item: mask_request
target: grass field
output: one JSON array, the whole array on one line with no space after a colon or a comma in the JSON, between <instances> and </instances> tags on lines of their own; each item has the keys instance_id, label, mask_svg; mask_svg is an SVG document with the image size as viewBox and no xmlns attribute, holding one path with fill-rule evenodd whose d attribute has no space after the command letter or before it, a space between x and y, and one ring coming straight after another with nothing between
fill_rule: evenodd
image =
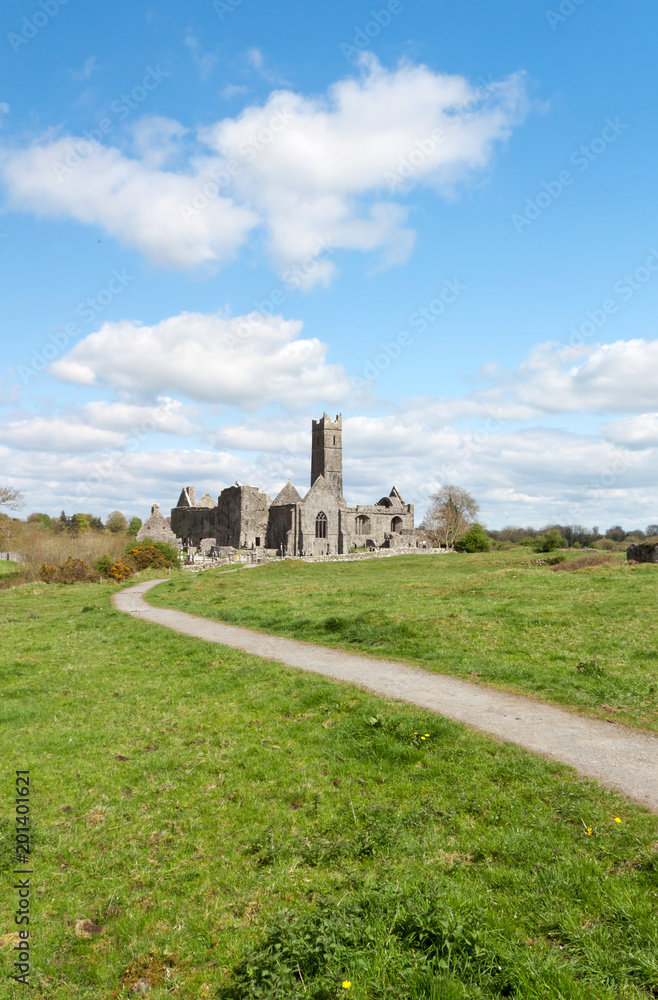
<instances>
[{"instance_id":1,"label":"grass field","mask_svg":"<svg viewBox=\"0 0 658 1000\"><path fill-rule=\"evenodd\" d=\"M20 564L10 561L0 560L0 578L7 577L14 575L20 570Z\"/></svg>"},{"instance_id":2,"label":"grass field","mask_svg":"<svg viewBox=\"0 0 658 1000\"><path fill-rule=\"evenodd\" d=\"M587 714L658 730L658 565L628 565L623 554L611 555L607 564L568 572L535 563L538 556L523 549L477 555L454 554L315 564L289 561L224 575L219 570L159 587L146 598L156 605L174 607L226 622L299 639L405 661L429 669L503 687L573 707ZM583 558L582 553L572 552L567 559Z\"/></svg>"},{"instance_id":3,"label":"grass field","mask_svg":"<svg viewBox=\"0 0 658 1000\"><path fill-rule=\"evenodd\" d=\"M3 766L0 851L2 865L0 997L24 998L25 987L11 982L15 907L13 833L14 770L30 769L35 848L32 857L32 997L56 1000L99 1000L134 997L139 980L157 998L328 1000L335 997L452 1000L507 997L576 1000L648 999L658 995L658 832L656 818L564 768L421 711L135 620L111 609L109 587L83 584L70 587L25 586L0 593L0 743ZM254 587L267 577L257 570L239 586Z\"/></svg>"}]
</instances>

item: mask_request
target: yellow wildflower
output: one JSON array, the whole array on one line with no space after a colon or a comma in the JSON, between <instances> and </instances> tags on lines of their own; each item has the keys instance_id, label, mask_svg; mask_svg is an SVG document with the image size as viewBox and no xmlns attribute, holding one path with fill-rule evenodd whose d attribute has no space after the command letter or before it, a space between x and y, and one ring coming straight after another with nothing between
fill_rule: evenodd
<instances>
[{"instance_id":1,"label":"yellow wildflower","mask_svg":"<svg viewBox=\"0 0 658 1000\"><path fill-rule=\"evenodd\" d=\"M351 988L351 981L346 981L343 981L342 986L344 989L347 989Z\"/></svg>"},{"instance_id":2,"label":"yellow wildflower","mask_svg":"<svg viewBox=\"0 0 658 1000\"><path fill-rule=\"evenodd\" d=\"M615 817L614 820L617 823L621 823L622 821L620 817Z\"/></svg>"}]
</instances>

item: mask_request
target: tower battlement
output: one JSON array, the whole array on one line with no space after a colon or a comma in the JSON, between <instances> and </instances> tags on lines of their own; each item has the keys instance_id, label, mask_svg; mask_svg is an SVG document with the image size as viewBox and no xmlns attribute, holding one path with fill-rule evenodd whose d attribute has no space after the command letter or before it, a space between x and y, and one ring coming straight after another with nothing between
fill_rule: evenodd
<instances>
[{"instance_id":1,"label":"tower battlement","mask_svg":"<svg viewBox=\"0 0 658 1000\"><path fill-rule=\"evenodd\" d=\"M312 420L311 487L321 475L330 487L342 498L343 494L342 453L342 414L338 414L333 422L325 412L321 420Z\"/></svg>"}]
</instances>

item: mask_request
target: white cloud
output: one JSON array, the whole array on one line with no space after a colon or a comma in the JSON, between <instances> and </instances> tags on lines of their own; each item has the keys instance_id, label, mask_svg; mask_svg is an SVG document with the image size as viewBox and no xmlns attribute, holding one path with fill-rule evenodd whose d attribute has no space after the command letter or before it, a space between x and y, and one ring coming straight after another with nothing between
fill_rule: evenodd
<instances>
[{"instance_id":1,"label":"white cloud","mask_svg":"<svg viewBox=\"0 0 658 1000\"><path fill-rule=\"evenodd\" d=\"M236 205L229 199L221 196L212 199L205 210L183 222L180 205L192 202L198 188L198 176L169 172L149 165L151 153L143 160L130 159L116 149L69 137L60 137L38 142L27 149L5 154L1 167L13 206L45 215L68 216L88 225L100 226L124 243L135 247L153 261L165 266L186 267L228 261L259 221L254 211Z\"/></svg>"},{"instance_id":2,"label":"white cloud","mask_svg":"<svg viewBox=\"0 0 658 1000\"><path fill-rule=\"evenodd\" d=\"M656 410L658 406L655 372L658 367L658 340L633 339L609 344L596 344L575 348L565 348L554 342L537 345L515 370L505 371L492 364L482 366L479 373L483 379L492 383L492 387L455 397L441 397L422 401L427 413L437 420L454 421L478 418L486 422L488 430L495 429L505 421L526 422L537 418L572 413L610 414L615 413L639 413Z\"/></svg>"},{"instance_id":3,"label":"white cloud","mask_svg":"<svg viewBox=\"0 0 658 1000\"><path fill-rule=\"evenodd\" d=\"M8 445L30 451L67 452L84 452L120 448L125 444L125 438L123 434L88 426L57 417L32 417L23 419L9 421L0 428L0 441Z\"/></svg>"},{"instance_id":4,"label":"white cloud","mask_svg":"<svg viewBox=\"0 0 658 1000\"><path fill-rule=\"evenodd\" d=\"M99 65L96 56L91 56L86 59L81 69L79 70L69 70L69 74L71 79L76 82L82 82L89 79L93 73L99 69Z\"/></svg>"},{"instance_id":5,"label":"white cloud","mask_svg":"<svg viewBox=\"0 0 658 1000\"><path fill-rule=\"evenodd\" d=\"M105 430L123 431L133 437L156 433L179 436L186 436L199 432L199 426L187 417L186 409L181 401L160 395L152 406L145 406L100 400L84 404L79 411L79 419L91 426Z\"/></svg>"},{"instance_id":6,"label":"white cloud","mask_svg":"<svg viewBox=\"0 0 658 1000\"><path fill-rule=\"evenodd\" d=\"M220 96L225 99L230 99L237 96L241 96L249 92L249 88L245 85L226 84L220 92Z\"/></svg>"},{"instance_id":7,"label":"white cloud","mask_svg":"<svg viewBox=\"0 0 658 1000\"><path fill-rule=\"evenodd\" d=\"M600 431L601 435L610 442L633 449L658 448L658 413L647 413L641 415L611 422L603 426Z\"/></svg>"},{"instance_id":8,"label":"white cloud","mask_svg":"<svg viewBox=\"0 0 658 1000\"><path fill-rule=\"evenodd\" d=\"M520 367L514 375L519 382L518 398L521 402L547 413L586 411L603 413L612 412L636 412L655 409L658 404L655 373L658 363L658 340L632 339L608 344L558 350L557 345L540 345Z\"/></svg>"},{"instance_id":9,"label":"white cloud","mask_svg":"<svg viewBox=\"0 0 658 1000\"><path fill-rule=\"evenodd\" d=\"M329 240L335 247L380 254L380 267L406 261L413 245L414 233L406 224L406 208L397 201L397 178L407 190L422 183L441 193L490 164L496 143L506 140L525 112L524 81L518 73L479 91L460 76L435 73L427 67L404 63L393 70L383 69L373 57L364 57L359 75L336 82L324 97L309 97L286 90L275 90L266 102L201 130L189 163L177 170L164 170L162 132L141 130L138 158L78 138L47 133L26 149L5 148L1 165L10 205L40 214L69 217L88 225L98 225L159 264L180 267L223 264L233 256L259 224L265 231L270 254L279 270L316 253L321 242ZM327 282L335 265L326 261L316 280ZM169 123L169 140L181 137L184 127ZM187 42L194 53L196 41L190 36Z\"/></svg>"},{"instance_id":10,"label":"white cloud","mask_svg":"<svg viewBox=\"0 0 658 1000\"><path fill-rule=\"evenodd\" d=\"M322 400L333 403L354 395L351 383L341 365L326 364L327 347L318 340L300 338L301 322L253 314L248 317L228 318L220 314L183 313L152 326L126 321L105 323L99 331L84 338L66 355L51 366L51 371L61 380L88 386L106 383L118 390L137 395L146 394L177 393L196 400L253 410L277 402L286 409L300 409Z\"/></svg>"},{"instance_id":11,"label":"white cloud","mask_svg":"<svg viewBox=\"0 0 658 1000\"><path fill-rule=\"evenodd\" d=\"M257 70L262 70L264 63L264 58L261 50L255 47L248 49L248 60L251 66Z\"/></svg>"},{"instance_id":12,"label":"white cloud","mask_svg":"<svg viewBox=\"0 0 658 1000\"><path fill-rule=\"evenodd\" d=\"M25 416L7 420L0 428L0 441L12 446L32 451L76 452L94 452L124 448L128 443L139 442L143 445L145 438L154 433L187 437L200 429L185 415L185 407L180 401L166 397L159 397L151 407L99 400L87 403L79 407L69 407L64 413L53 416Z\"/></svg>"},{"instance_id":13,"label":"white cloud","mask_svg":"<svg viewBox=\"0 0 658 1000\"><path fill-rule=\"evenodd\" d=\"M187 134L188 130L175 120L161 116L155 115L144 117L134 124L132 128L134 149L144 166L150 169L157 169L164 166L171 158L179 152L181 139Z\"/></svg>"},{"instance_id":14,"label":"white cloud","mask_svg":"<svg viewBox=\"0 0 658 1000\"><path fill-rule=\"evenodd\" d=\"M217 55L209 52L202 53L199 41L194 35L187 35L185 39L185 44L188 48L198 69L202 79L207 79L211 74L217 61Z\"/></svg>"}]
</instances>

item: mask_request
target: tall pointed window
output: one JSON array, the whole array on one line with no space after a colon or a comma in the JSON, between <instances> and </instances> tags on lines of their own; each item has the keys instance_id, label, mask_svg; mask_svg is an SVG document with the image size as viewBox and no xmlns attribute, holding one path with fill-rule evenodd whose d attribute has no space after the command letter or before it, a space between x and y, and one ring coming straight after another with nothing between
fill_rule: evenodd
<instances>
[{"instance_id":1,"label":"tall pointed window","mask_svg":"<svg viewBox=\"0 0 658 1000\"><path fill-rule=\"evenodd\" d=\"M315 538L323 538L323 539L327 537L327 517L324 512L320 512L316 517L315 528Z\"/></svg>"}]
</instances>

